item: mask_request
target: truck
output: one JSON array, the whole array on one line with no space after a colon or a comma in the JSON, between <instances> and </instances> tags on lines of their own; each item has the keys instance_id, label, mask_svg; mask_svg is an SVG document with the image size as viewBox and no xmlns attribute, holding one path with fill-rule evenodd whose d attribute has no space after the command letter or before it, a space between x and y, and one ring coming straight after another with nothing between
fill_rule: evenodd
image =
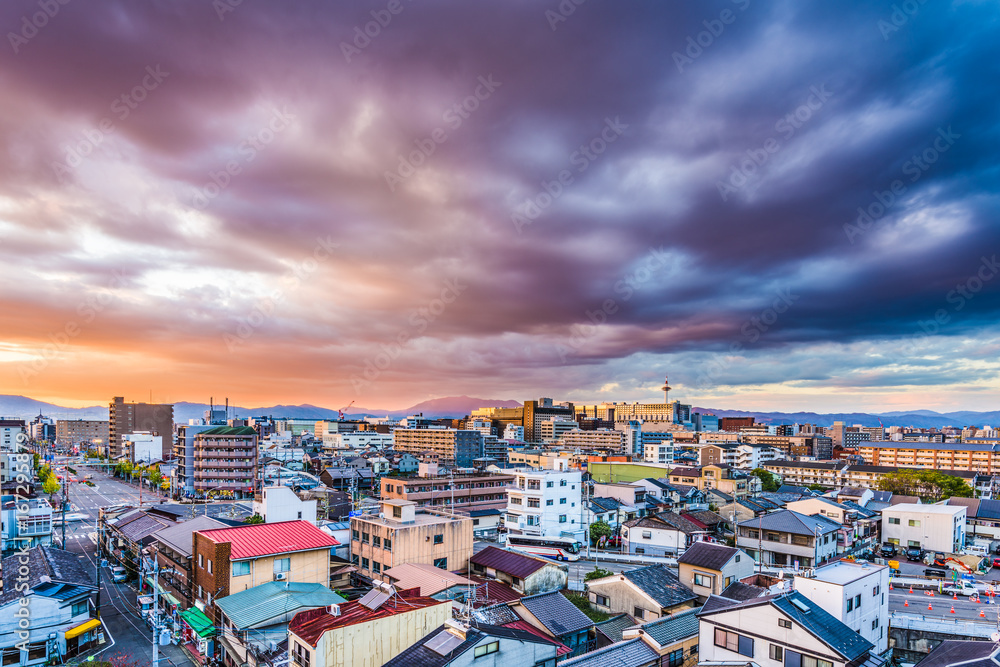
<instances>
[{"instance_id":1,"label":"truck","mask_svg":"<svg viewBox=\"0 0 1000 667\"><path fill-rule=\"evenodd\" d=\"M963 579L954 583L954 584L943 589L945 593L969 596L978 595L980 592L980 588L971 582Z\"/></svg>"}]
</instances>

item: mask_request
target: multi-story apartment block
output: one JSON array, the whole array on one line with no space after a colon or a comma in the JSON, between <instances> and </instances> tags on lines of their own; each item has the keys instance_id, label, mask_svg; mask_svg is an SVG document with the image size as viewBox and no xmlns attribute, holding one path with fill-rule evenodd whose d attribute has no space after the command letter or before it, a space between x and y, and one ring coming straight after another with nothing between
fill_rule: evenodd
<instances>
[{"instance_id":1,"label":"multi-story apartment block","mask_svg":"<svg viewBox=\"0 0 1000 667\"><path fill-rule=\"evenodd\" d=\"M195 467L194 440L197 434L216 427L210 424L198 424L194 425L178 425L177 436L174 446L174 457L176 465L175 473L176 483L174 490L175 496L194 496Z\"/></svg>"},{"instance_id":2,"label":"multi-story apartment block","mask_svg":"<svg viewBox=\"0 0 1000 667\"><path fill-rule=\"evenodd\" d=\"M525 431L525 438L527 442L541 442L541 423L553 418L573 420L576 415L573 403L558 403L549 398L541 398L535 401L525 401L523 409L523 424Z\"/></svg>"},{"instance_id":3,"label":"multi-story apartment block","mask_svg":"<svg viewBox=\"0 0 1000 667\"><path fill-rule=\"evenodd\" d=\"M483 456L483 436L479 431L451 429L420 429L398 428L393 431L394 450L398 453L407 452L422 459L425 453L430 453L439 464L453 467L473 467L475 459Z\"/></svg>"},{"instance_id":4,"label":"multi-story apartment block","mask_svg":"<svg viewBox=\"0 0 1000 667\"><path fill-rule=\"evenodd\" d=\"M700 467L678 467L670 471L669 478L671 483L697 487L700 490L716 489L737 499L747 496L749 492L748 479L746 474L733 469L731 466L723 464L713 464Z\"/></svg>"},{"instance_id":5,"label":"multi-story apartment block","mask_svg":"<svg viewBox=\"0 0 1000 667\"><path fill-rule=\"evenodd\" d=\"M990 473L1000 473L1000 444L944 443L928 443L885 441L883 442L864 442L858 448L858 452L865 462L873 465L897 467L902 466L943 470L969 470Z\"/></svg>"},{"instance_id":6,"label":"multi-story apartment block","mask_svg":"<svg viewBox=\"0 0 1000 667\"><path fill-rule=\"evenodd\" d=\"M825 460L831 458L833 444L831 438L821 435L807 435L785 436L755 433L743 433L742 442L746 444L767 445L779 451L786 457L814 457L820 460Z\"/></svg>"},{"instance_id":7,"label":"multi-story apartment block","mask_svg":"<svg viewBox=\"0 0 1000 667\"><path fill-rule=\"evenodd\" d=\"M194 473L193 489L199 495L215 491L231 494L240 497L250 497L254 495L257 472L257 433L252 427L246 426L233 427L225 426L216 426L195 434L193 439Z\"/></svg>"},{"instance_id":8,"label":"multi-story apartment block","mask_svg":"<svg viewBox=\"0 0 1000 667\"><path fill-rule=\"evenodd\" d=\"M562 433L558 440L558 444L563 447L572 449L595 450L603 450L612 453L632 453L627 440L628 433L624 431L607 429L585 431L578 429L572 429Z\"/></svg>"},{"instance_id":9,"label":"multi-story apartment block","mask_svg":"<svg viewBox=\"0 0 1000 667\"><path fill-rule=\"evenodd\" d=\"M380 505L382 511L377 515L364 515L351 518L351 558L360 573L374 579L383 579L385 570L408 563L431 565L449 571L464 570L473 552L473 527L471 518L427 509L417 510L416 502L403 500L383 500Z\"/></svg>"},{"instance_id":10,"label":"multi-story apartment block","mask_svg":"<svg viewBox=\"0 0 1000 667\"><path fill-rule=\"evenodd\" d=\"M674 459L674 446L672 438L668 440L666 439L658 443L645 443L643 446L644 452L643 461L653 463L671 463Z\"/></svg>"},{"instance_id":11,"label":"multi-story apartment block","mask_svg":"<svg viewBox=\"0 0 1000 667\"><path fill-rule=\"evenodd\" d=\"M513 486L507 488L506 528L512 533L547 536L560 536L564 534L581 534L585 527L583 523L582 488L582 476L580 470L520 470L515 473L516 478Z\"/></svg>"},{"instance_id":12,"label":"multi-story apartment block","mask_svg":"<svg viewBox=\"0 0 1000 667\"><path fill-rule=\"evenodd\" d=\"M845 625L875 646L875 653L883 654L888 648L889 613L888 608L889 570L887 566L841 560L815 569L810 576L796 575L794 579L794 590L804 596L836 618Z\"/></svg>"},{"instance_id":13,"label":"multi-story apartment block","mask_svg":"<svg viewBox=\"0 0 1000 667\"><path fill-rule=\"evenodd\" d=\"M24 420L6 419L0 419L0 451L14 452L18 451L19 442L18 437L22 434L26 435L26 426Z\"/></svg>"},{"instance_id":14,"label":"multi-story apartment block","mask_svg":"<svg viewBox=\"0 0 1000 667\"><path fill-rule=\"evenodd\" d=\"M161 459L166 460L172 455L174 430L173 423L173 404L126 403L123 397L114 397L109 406L109 435L108 440L111 457L119 457L123 452L122 435L141 431L150 432L161 436L163 449L160 454Z\"/></svg>"},{"instance_id":15,"label":"multi-story apartment block","mask_svg":"<svg viewBox=\"0 0 1000 667\"><path fill-rule=\"evenodd\" d=\"M579 430L579 426L578 422L568 419L558 418L552 418L541 422L539 430L540 440L544 443L552 443L560 439L568 432L575 430Z\"/></svg>"},{"instance_id":16,"label":"multi-story apartment block","mask_svg":"<svg viewBox=\"0 0 1000 667\"><path fill-rule=\"evenodd\" d=\"M411 501L419 507L432 507L452 510L493 509L505 509L507 502L506 488L514 482L514 476L507 474L474 474L427 477L385 477L381 479L381 498L385 500L393 499Z\"/></svg>"},{"instance_id":17,"label":"multi-story apartment block","mask_svg":"<svg viewBox=\"0 0 1000 667\"><path fill-rule=\"evenodd\" d=\"M721 417L719 420L719 430L737 432L743 428L753 426L755 422L755 417Z\"/></svg>"},{"instance_id":18,"label":"multi-story apartment block","mask_svg":"<svg viewBox=\"0 0 1000 667\"><path fill-rule=\"evenodd\" d=\"M107 446L109 441L109 421L103 420L56 420L56 444L60 446L73 446L85 443L90 443Z\"/></svg>"}]
</instances>

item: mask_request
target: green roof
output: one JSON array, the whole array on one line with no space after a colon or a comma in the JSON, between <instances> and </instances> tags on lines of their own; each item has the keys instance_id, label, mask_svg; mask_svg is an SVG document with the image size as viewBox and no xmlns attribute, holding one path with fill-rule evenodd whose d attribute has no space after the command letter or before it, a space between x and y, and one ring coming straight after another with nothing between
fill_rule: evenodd
<instances>
[{"instance_id":1,"label":"green roof","mask_svg":"<svg viewBox=\"0 0 1000 667\"><path fill-rule=\"evenodd\" d=\"M215 630L211 620L200 610L196 607L192 607L187 610L180 612L180 615L187 623L200 637L204 638L213 635Z\"/></svg>"},{"instance_id":2,"label":"green roof","mask_svg":"<svg viewBox=\"0 0 1000 667\"><path fill-rule=\"evenodd\" d=\"M322 584L294 582L277 582L271 581L219 599L215 603L235 626L240 629L247 629L273 624L272 619L293 614L302 610L342 604L345 599Z\"/></svg>"},{"instance_id":3,"label":"green roof","mask_svg":"<svg viewBox=\"0 0 1000 667\"><path fill-rule=\"evenodd\" d=\"M222 426L218 426L204 431L202 431L196 435L219 436L217 435L228 436L235 436L256 435L256 431L252 427L246 426L236 427Z\"/></svg>"}]
</instances>

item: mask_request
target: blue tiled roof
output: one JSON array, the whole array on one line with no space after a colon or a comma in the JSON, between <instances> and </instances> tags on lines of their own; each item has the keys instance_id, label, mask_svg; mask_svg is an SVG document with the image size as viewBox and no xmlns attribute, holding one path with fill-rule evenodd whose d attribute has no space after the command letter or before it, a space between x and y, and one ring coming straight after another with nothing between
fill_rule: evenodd
<instances>
[{"instance_id":1,"label":"blue tiled roof","mask_svg":"<svg viewBox=\"0 0 1000 667\"><path fill-rule=\"evenodd\" d=\"M772 598L772 604L823 642L845 657L847 661L852 661L873 649L873 645L856 632L797 591L793 591L789 595Z\"/></svg>"},{"instance_id":2,"label":"blue tiled roof","mask_svg":"<svg viewBox=\"0 0 1000 667\"><path fill-rule=\"evenodd\" d=\"M699 630L699 622L697 614L702 608L694 608L642 625L642 630L661 646L665 647L698 634Z\"/></svg>"},{"instance_id":3,"label":"blue tiled roof","mask_svg":"<svg viewBox=\"0 0 1000 667\"><path fill-rule=\"evenodd\" d=\"M588 653L578 657L562 661L560 665L566 667L620 667L624 665L635 667L654 663L659 658L658 654L654 651L639 638L617 643L602 649Z\"/></svg>"}]
</instances>

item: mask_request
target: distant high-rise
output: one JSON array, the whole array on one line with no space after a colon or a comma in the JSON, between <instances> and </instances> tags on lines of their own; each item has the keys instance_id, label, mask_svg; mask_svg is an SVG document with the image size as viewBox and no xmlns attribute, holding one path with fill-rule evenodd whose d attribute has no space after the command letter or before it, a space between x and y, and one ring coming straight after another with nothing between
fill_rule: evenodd
<instances>
[{"instance_id":1,"label":"distant high-rise","mask_svg":"<svg viewBox=\"0 0 1000 667\"><path fill-rule=\"evenodd\" d=\"M173 453L173 404L126 403L123 397L114 397L109 406L109 447L112 458L124 453L121 436L141 431L153 433L162 437L162 448L161 457L165 460L171 457Z\"/></svg>"}]
</instances>

